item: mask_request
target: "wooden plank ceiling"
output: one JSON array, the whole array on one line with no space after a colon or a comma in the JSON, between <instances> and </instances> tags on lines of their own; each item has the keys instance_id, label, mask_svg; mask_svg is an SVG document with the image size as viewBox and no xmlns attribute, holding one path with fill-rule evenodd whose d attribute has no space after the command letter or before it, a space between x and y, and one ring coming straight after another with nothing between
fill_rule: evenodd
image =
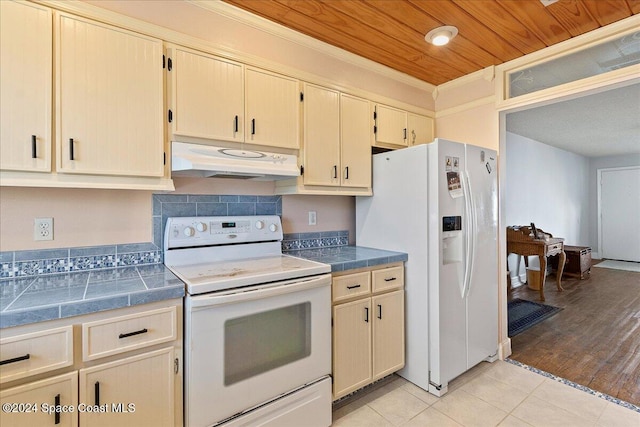
<instances>
[{"instance_id":1,"label":"wooden plank ceiling","mask_svg":"<svg viewBox=\"0 0 640 427\"><path fill-rule=\"evenodd\" d=\"M228 3L302 33L435 85L441 84L491 65L497 65L628 17L640 12L640 0L561 0L546 7L538 0L222 0ZM444 47L436 47L425 42L424 37L427 32L441 25L453 25L459 29L459 35Z\"/></svg>"}]
</instances>

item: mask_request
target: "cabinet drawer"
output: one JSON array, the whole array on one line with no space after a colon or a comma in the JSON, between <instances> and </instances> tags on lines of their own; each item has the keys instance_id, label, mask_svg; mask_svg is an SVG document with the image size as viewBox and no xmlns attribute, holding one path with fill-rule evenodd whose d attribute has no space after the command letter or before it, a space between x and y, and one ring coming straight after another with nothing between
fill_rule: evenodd
<instances>
[{"instance_id":1,"label":"cabinet drawer","mask_svg":"<svg viewBox=\"0 0 640 427\"><path fill-rule=\"evenodd\" d=\"M161 343L173 341L177 338L177 330L176 307L169 307L160 309L82 324L83 350L83 360L88 361L112 355Z\"/></svg>"},{"instance_id":2,"label":"cabinet drawer","mask_svg":"<svg viewBox=\"0 0 640 427\"><path fill-rule=\"evenodd\" d=\"M334 277L332 280L332 290L333 302L336 302L349 299L355 297L369 294L371 290L371 281L369 271L364 272Z\"/></svg>"},{"instance_id":3,"label":"cabinet drawer","mask_svg":"<svg viewBox=\"0 0 640 427\"><path fill-rule=\"evenodd\" d=\"M374 293L386 290L397 289L404 287L404 266L397 266L388 268L372 271L372 290Z\"/></svg>"},{"instance_id":4,"label":"cabinet drawer","mask_svg":"<svg viewBox=\"0 0 640 427\"><path fill-rule=\"evenodd\" d=\"M554 255L560 253L563 247L563 243L555 243L557 244L549 245L547 248L547 255Z\"/></svg>"},{"instance_id":5,"label":"cabinet drawer","mask_svg":"<svg viewBox=\"0 0 640 427\"><path fill-rule=\"evenodd\" d=\"M71 325L66 327L58 328L6 338L0 340L0 383L3 383L65 367L73 364L73 330Z\"/></svg>"}]
</instances>

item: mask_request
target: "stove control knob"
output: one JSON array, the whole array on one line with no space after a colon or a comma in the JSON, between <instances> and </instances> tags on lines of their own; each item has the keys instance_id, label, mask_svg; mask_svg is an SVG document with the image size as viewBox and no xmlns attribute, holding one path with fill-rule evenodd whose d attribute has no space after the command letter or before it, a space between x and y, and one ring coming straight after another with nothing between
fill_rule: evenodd
<instances>
[{"instance_id":1,"label":"stove control knob","mask_svg":"<svg viewBox=\"0 0 640 427\"><path fill-rule=\"evenodd\" d=\"M269 226L269 230L272 232L276 232L278 229L277 225L276 224L272 224Z\"/></svg>"},{"instance_id":2,"label":"stove control knob","mask_svg":"<svg viewBox=\"0 0 640 427\"><path fill-rule=\"evenodd\" d=\"M183 230L183 232L186 237L190 237L194 236L195 232L195 230L193 227L189 226Z\"/></svg>"},{"instance_id":3,"label":"stove control knob","mask_svg":"<svg viewBox=\"0 0 640 427\"><path fill-rule=\"evenodd\" d=\"M207 227L206 223L202 222L200 222L196 224L196 230L200 232L202 232L206 231Z\"/></svg>"},{"instance_id":4,"label":"stove control knob","mask_svg":"<svg viewBox=\"0 0 640 427\"><path fill-rule=\"evenodd\" d=\"M257 221L255 224L256 229L260 230L264 228L264 222L262 221Z\"/></svg>"}]
</instances>

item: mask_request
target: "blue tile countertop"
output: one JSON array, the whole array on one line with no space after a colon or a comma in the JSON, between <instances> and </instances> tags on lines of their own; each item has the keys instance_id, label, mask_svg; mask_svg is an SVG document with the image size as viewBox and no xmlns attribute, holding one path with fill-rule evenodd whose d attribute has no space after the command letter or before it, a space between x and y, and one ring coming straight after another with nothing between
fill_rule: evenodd
<instances>
[{"instance_id":1,"label":"blue tile countertop","mask_svg":"<svg viewBox=\"0 0 640 427\"><path fill-rule=\"evenodd\" d=\"M409 256L405 253L357 246L338 246L334 247L308 249L289 251L285 252L286 254L331 265L331 271L336 272L397 262L406 262Z\"/></svg>"},{"instance_id":2,"label":"blue tile countertop","mask_svg":"<svg viewBox=\"0 0 640 427\"><path fill-rule=\"evenodd\" d=\"M0 329L20 325L34 323L153 302L163 300L183 297L185 292L183 283L162 264L147 265L46 275L34 277L0 280Z\"/></svg>"}]
</instances>

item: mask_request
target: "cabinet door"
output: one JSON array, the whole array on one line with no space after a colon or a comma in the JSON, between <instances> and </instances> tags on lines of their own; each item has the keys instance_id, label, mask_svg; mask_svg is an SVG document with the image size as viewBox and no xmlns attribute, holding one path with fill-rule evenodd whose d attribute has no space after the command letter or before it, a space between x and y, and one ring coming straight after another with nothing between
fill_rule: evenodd
<instances>
[{"instance_id":1,"label":"cabinet door","mask_svg":"<svg viewBox=\"0 0 640 427\"><path fill-rule=\"evenodd\" d=\"M295 149L299 148L299 80L257 69L247 68L245 74L245 107L246 111L245 142L253 144Z\"/></svg>"},{"instance_id":2,"label":"cabinet door","mask_svg":"<svg viewBox=\"0 0 640 427\"><path fill-rule=\"evenodd\" d=\"M373 324L373 379L374 381L398 370L404 366L404 293L405 291L401 290L373 297L372 296Z\"/></svg>"},{"instance_id":3,"label":"cabinet door","mask_svg":"<svg viewBox=\"0 0 640 427\"><path fill-rule=\"evenodd\" d=\"M321 185L336 186L340 184L340 94L335 91L309 84L304 84L304 173L303 177L305 185Z\"/></svg>"},{"instance_id":4,"label":"cabinet door","mask_svg":"<svg viewBox=\"0 0 640 427\"><path fill-rule=\"evenodd\" d=\"M376 123L375 141L378 143L389 144L401 146L407 146L407 113L408 112L384 105L376 105L375 113L376 117L375 123Z\"/></svg>"},{"instance_id":5,"label":"cabinet door","mask_svg":"<svg viewBox=\"0 0 640 427\"><path fill-rule=\"evenodd\" d=\"M51 129L52 47L52 15L50 10L35 4L9 1L0 1L0 112L0 169L6 170L51 172Z\"/></svg>"},{"instance_id":6,"label":"cabinet door","mask_svg":"<svg viewBox=\"0 0 640 427\"><path fill-rule=\"evenodd\" d=\"M177 47L172 53L173 115L173 133L183 135L217 140L244 141L244 69L243 65L201 53Z\"/></svg>"},{"instance_id":7,"label":"cabinet door","mask_svg":"<svg viewBox=\"0 0 640 427\"><path fill-rule=\"evenodd\" d=\"M367 188L371 187L371 156L370 135L371 129L369 101L341 93L341 154L342 176L341 185L346 186Z\"/></svg>"},{"instance_id":8,"label":"cabinet door","mask_svg":"<svg viewBox=\"0 0 640 427\"><path fill-rule=\"evenodd\" d=\"M408 136L408 145L411 146L432 142L434 138L434 133L433 118L412 113L408 113L407 118Z\"/></svg>"},{"instance_id":9,"label":"cabinet door","mask_svg":"<svg viewBox=\"0 0 640 427\"><path fill-rule=\"evenodd\" d=\"M77 406L78 400L78 376L76 371L70 373L12 388L0 392L0 400L3 409L0 419L3 426L78 426ZM70 409L74 412L64 412L54 413L55 409L59 404ZM6 411L14 407L17 411Z\"/></svg>"},{"instance_id":10,"label":"cabinet door","mask_svg":"<svg viewBox=\"0 0 640 427\"><path fill-rule=\"evenodd\" d=\"M155 351L80 370L80 402L98 411L80 413L80 425L88 426L174 426L174 392L173 347Z\"/></svg>"},{"instance_id":11,"label":"cabinet door","mask_svg":"<svg viewBox=\"0 0 640 427\"><path fill-rule=\"evenodd\" d=\"M333 396L334 400L339 398L370 383L372 371L371 336L371 326L372 318L370 298L333 306Z\"/></svg>"},{"instance_id":12,"label":"cabinet door","mask_svg":"<svg viewBox=\"0 0 640 427\"><path fill-rule=\"evenodd\" d=\"M59 171L68 173L111 175L146 176L152 177L163 176L164 171L163 158L163 106L162 41L114 27L68 15L60 14L56 46L57 96L57 151Z\"/></svg>"}]
</instances>

